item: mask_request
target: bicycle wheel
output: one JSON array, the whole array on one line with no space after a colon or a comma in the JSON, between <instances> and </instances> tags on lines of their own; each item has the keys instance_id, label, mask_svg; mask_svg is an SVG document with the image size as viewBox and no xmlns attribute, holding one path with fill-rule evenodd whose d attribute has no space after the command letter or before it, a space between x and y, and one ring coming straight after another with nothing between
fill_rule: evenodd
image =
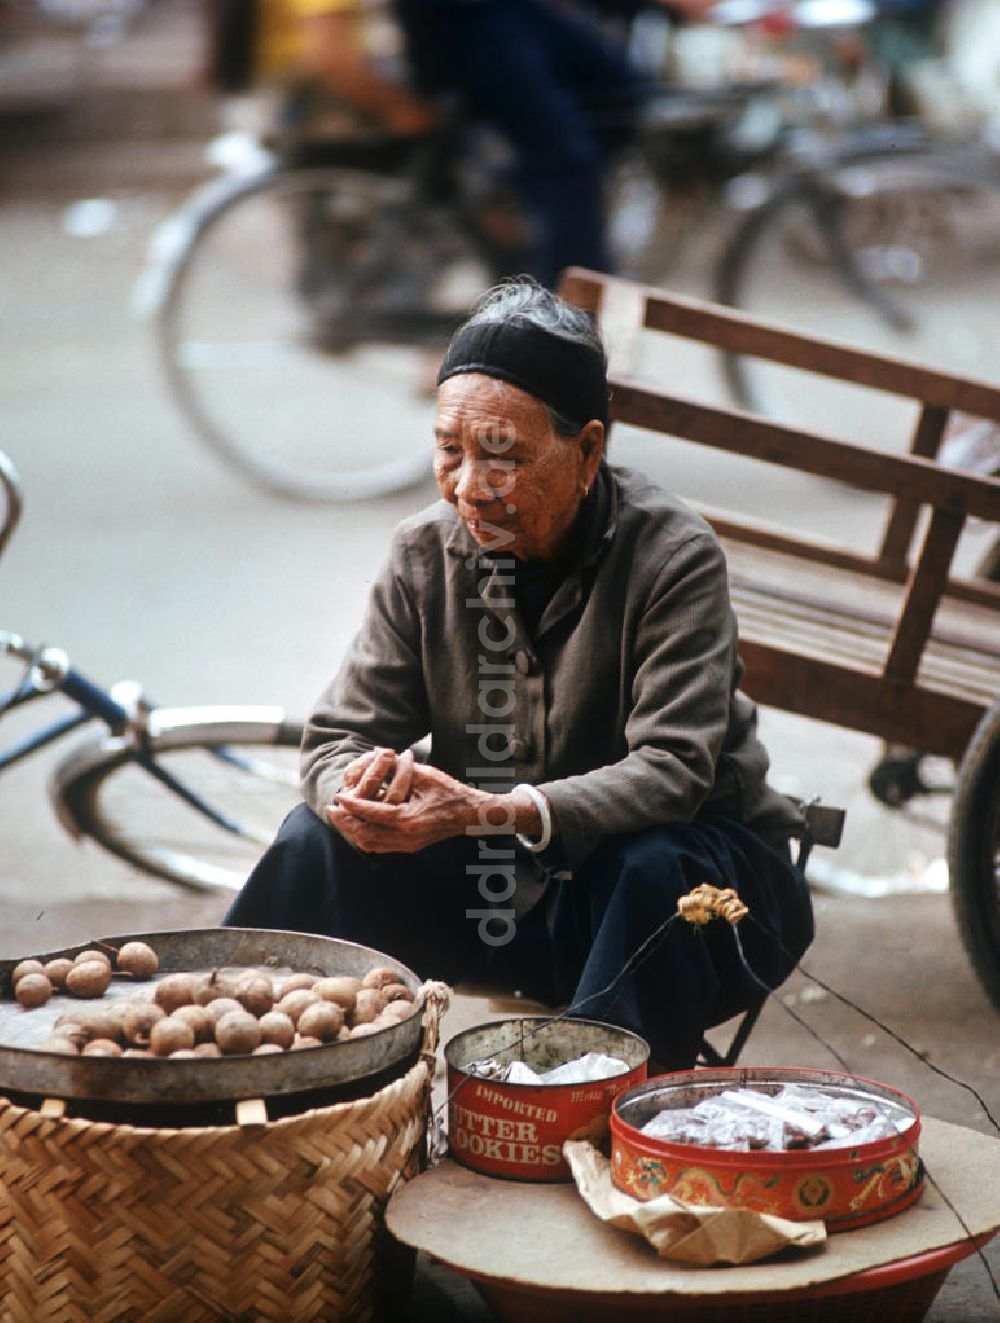
<instances>
[{"instance_id":1,"label":"bicycle wheel","mask_svg":"<svg viewBox=\"0 0 1000 1323\"><path fill-rule=\"evenodd\" d=\"M906 152L847 161L819 177L787 182L747 216L734 235L716 273L716 296L719 301L792 328L992 381L1000 381L995 342L997 301L1000 296L1000 172L988 173L980 158ZM731 393L741 406L780 419L820 428L829 417L851 417L860 438L879 445L900 404L871 392L735 354L724 357L724 371Z\"/></svg>"},{"instance_id":2,"label":"bicycle wheel","mask_svg":"<svg viewBox=\"0 0 1000 1323\"><path fill-rule=\"evenodd\" d=\"M147 748L156 767L230 824L228 829L154 775L140 761L128 737L106 736L83 743L57 768L51 789L61 820L75 834L86 834L107 850L147 873L198 891L237 890L291 808L299 801L298 753L302 724L286 720L280 709L256 708L160 709L153 714Z\"/></svg>"},{"instance_id":3,"label":"bicycle wheel","mask_svg":"<svg viewBox=\"0 0 1000 1323\"><path fill-rule=\"evenodd\" d=\"M995 1006L1000 1010L1000 703L996 703L983 717L959 766L949 832L948 856L951 897L958 928L980 982Z\"/></svg>"},{"instance_id":4,"label":"bicycle wheel","mask_svg":"<svg viewBox=\"0 0 1000 1323\"><path fill-rule=\"evenodd\" d=\"M304 500L362 499L400 491L430 474L434 371L450 334L490 278L471 241L444 209L414 204L407 181L355 168L271 169L207 192L181 231L185 240L174 256L158 311L158 346L171 390L187 421L222 461L269 492Z\"/></svg>"}]
</instances>

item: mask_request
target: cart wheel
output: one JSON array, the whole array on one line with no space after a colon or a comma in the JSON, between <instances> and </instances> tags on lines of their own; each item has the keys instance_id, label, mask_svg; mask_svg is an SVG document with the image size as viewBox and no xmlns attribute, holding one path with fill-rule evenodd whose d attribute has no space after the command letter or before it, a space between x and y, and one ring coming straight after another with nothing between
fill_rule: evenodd
<instances>
[{"instance_id":1,"label":"cart wheel","mask_svg":"<svg viewBox=\"0 0 1000 1323\"><path fill-rule=\"evenodd\" d=\"M1000 700L993 705L980 722L958 769L949 833L948 852L951 897L959 931L983 987L995 1006L1000 1010Z\"/></svg>"}]
</instances>

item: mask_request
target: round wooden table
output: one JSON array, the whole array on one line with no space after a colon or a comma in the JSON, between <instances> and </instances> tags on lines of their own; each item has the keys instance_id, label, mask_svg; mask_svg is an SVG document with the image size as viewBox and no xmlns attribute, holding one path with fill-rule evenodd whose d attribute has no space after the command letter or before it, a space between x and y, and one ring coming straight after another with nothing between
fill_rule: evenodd
<instances>
[{"instance_id":1,"label":"round wooden table","mask_svg":"<svg viewBox=\"0 0 1000 1323\"><path fill-rule=\"evenodd\" d=\"M932 1118L924 1118L919 1150L930 1175L960 1213L975 1240L970 1239L930 1180L916 1205L883 1223L835 1235L812 1251L786 1251L779 1257L751 1265L693 1268L660 1259L643 1239L598 1221L571 1184L546 1185L496 1180L466 1169L448 1159L399 1190L388 1204L387 1223L394 1236L471 1279L504 1323L607 1323L607 1319L662 1318L677 1323L706 1319L815 1320L820 1299L823 1320L882 1323L888 1318L922 1319L952 1265L988 1241L1000 1227L1000 1140Z\"/></svg>"}]
</instances>

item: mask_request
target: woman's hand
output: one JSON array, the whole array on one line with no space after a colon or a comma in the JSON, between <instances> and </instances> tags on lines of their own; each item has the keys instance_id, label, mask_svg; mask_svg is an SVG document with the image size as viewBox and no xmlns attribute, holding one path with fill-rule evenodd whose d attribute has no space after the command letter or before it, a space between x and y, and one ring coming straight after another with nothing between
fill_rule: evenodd
<instances>
[{"instance_id":1,"label":"woman's hand","mask_svg":"<svg viewBox=\"0 0 1000 1323\"><path fill-rule=\"evenodd\" d=\"M378 748L361 755L346 767L340 790L326 810L327 821L355 848L369 853L411 853L453 836L520 832L536 837L541 829L541 819L535 802L520 789L503 795L478 790L431 766L415 761L411 749L397 755L391 748Z\"/></svg>"},{"instance_id":2,"label":"woman's hand","mask_svg":"<svg viewBox=\"0 0 1000 1323\"><path fill-rule=\"evenodd\" d=\"M471 832L476 835L483 826L495 824L513 830L513 821L507 822L508 811L498 797L465 784L434 767L415 763L410 752L399 755L385 748L362 756L346 768L341 790L326 810L329 823L356 848L371 853L412 853L444 839ZM378 794L384 784L385 794Z\"/></svg>"},{"instance_id":3,"label":"woman's hand","mask_svg":"<svg viewBox=\"0 0 1000 1323\"><path fill-rule=\"evenodd\" d=\"M359 799L378 801L391 804L404 802L410 791L414 765L414 756L411 749L397 755L392 748L381 747L362 754L345 767L341 784L341 793L349 792Z\"/></svg>"}]
</instances>

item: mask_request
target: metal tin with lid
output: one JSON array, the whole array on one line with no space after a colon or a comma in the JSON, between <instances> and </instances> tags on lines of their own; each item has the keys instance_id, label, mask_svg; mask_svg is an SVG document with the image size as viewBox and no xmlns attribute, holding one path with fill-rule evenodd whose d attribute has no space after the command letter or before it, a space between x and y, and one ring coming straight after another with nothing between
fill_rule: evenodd
<instances>
[{"instance_id":1,"label":"metal tin with lid","mask_svg":"<svg viewBox=\"0 0 1000 1323\"><path fill-rule=\"evenodd\" d=\"M924 1175L918 1152L920 1121L917 1105L905 1095L881 1083L844 1074L815 1070L752 1067L708 1069L670 1073L623 1092L614 1101L610 1121L612 1144L611 1178L617 1188L644 1202L666 1193L686 1203L747 1208L793 1220L822 1219L830 1232L862 1227L902 1211L920 1197ZM818 1148L737 1151L662 1139L643 1133L642 1129L660 1110L691 1107L731 1089L747 1088L773 1096L786 1083L868 1101L893 1122L895 1134L869 1142Z\"/></svg>"},{"instance_id":2,"label":"metal tin with lid","mask_svg":"<svg viewBox=\"0 0 1000 1323\"><path fill-rule=\"evenodd\" d=\"M572 1018L522 1017L478 1025L455 1036L444 1047L448 1067L449 1143L451 1154L459 1163L487 1175L532 1182L568 1181L572 1176L562 1154L562 1143L569 1138L602 1138L607 1135L610 1105L618 1091L645 1080L650 1046L640 1036L610 1024ZM540 1073L590 1052L616 1057L627 1063L625 1071L613 1077L571 1084L516 1084L473 1074L469 1067L488 1058L503 1065L519 1059Z\"/></svg>"}]
</instances>

